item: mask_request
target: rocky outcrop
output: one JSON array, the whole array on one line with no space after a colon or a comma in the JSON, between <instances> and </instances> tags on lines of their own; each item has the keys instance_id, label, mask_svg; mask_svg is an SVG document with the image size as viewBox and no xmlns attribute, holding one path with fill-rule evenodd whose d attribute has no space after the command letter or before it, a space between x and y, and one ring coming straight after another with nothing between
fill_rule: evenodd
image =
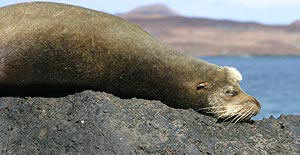
<instances>
[{"instance_id":1,"label":"rocky outcrop","mask_svg":"<svg viewBox=\"0 0 300 155\"><path fill-rule=\"evenodd\" d=\"M0 154L73 154L77 153L86 154L232 154L236 153L241 154L300 154L300 116L282 116L277 119L273 118L266 119L249 123L242 123L232 124L228 122L217 122L214 118L200 114L190 109L174 109L167 106L158 101L153 101L138 99L121 99L110 94L90 91L86 91L63 97L29 97L25 98L15 97L1 97L0 102Z\"/></svg>"}]
</instances>

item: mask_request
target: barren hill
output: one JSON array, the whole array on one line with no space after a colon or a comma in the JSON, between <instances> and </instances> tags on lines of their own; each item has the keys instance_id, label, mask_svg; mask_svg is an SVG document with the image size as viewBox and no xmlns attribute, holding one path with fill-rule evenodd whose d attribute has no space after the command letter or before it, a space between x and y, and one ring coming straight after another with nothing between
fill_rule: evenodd
<instances>
[{"instance_id":1,"label":"barren hill","mask_svg":"<svg viewBox=\"0 0 300 155\"><path fill-rule=\"evenodd\" d=\"M296 20L298 21L294 21L291 25L292 26L300 26L300 20Z\"/></svg>"},{"instance_id":2,"label":"barren hill","mask_svg":"<svg viewBox=\"0 0 300 155\"><path fill-rule=\"evenodd\" d=\"M202 55L300 55L300 47L299 43L300 39L300 26L290 25L268 25L252 22L242 22L226 20L216 20L205 18L194 18L181 16L170 11L167 7L160 5L151 5L153 6L138 8L130 12L118 15L141 26L162 41L169 45L178 49L183 52L197 56Z\"/></svg>"},{"instance_id":3,"label":"barren hill","mask_svg":"<svg viewBox=\"0 0 300 155\"><path fill-rule=\"evenodd\" d=\"M125 14L120 14L121 17L126 18L154 18L170 16L177 16L178 14L174 11L164 5L160 4L154 4L152 5L139 7L139 8L134 9L131 11Z\"/></svg>"}]
</instances>

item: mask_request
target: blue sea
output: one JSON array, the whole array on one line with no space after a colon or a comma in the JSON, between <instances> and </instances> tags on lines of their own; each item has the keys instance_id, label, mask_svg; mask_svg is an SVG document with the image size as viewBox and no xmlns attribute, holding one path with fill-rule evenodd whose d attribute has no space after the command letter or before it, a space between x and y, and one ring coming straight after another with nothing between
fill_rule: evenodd
<instances>
[{"instance_id":1,"label":"blue sea","mask_svg":"<svg viewBox=\"0 0 300 155\"><path fill-rule=\"evenodd\" d=\"M222 57L201 57L199 58L208 62L224 66L231 66L237 68L241 72L243 76L243 80L241 82L241 86L244 90L244 91L253 96L259 100L262 106L262 111L253 119L259 120L263 118L267 118L272 115L276 118L282 114L295 114L300 115L300 57L289 56L279 57L266 56L252 57L226 56Z\"/></svg>"}]
</instances>

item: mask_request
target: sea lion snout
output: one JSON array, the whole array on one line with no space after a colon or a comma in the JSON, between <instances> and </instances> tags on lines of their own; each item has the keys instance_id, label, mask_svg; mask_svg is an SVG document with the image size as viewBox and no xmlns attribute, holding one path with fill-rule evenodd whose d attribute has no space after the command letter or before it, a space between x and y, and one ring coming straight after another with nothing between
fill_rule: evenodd
<instances>
[{"instance_id":1,"label":"sea lion snout","mask_svg":"<svg viewBox=\"0 0 300 155\"><path fill-rule=\"evenodd\" d=\"M252 99L254 104L258 107L259 107L260 110L261 106L258 100L251 96Z\"/></svg>"},{"instance_id":2,"label":"sea lion snout","mask_svg":"<svg viewBox=\"0 0 300 155\"><path fill-rule=\"evenodd\" d=\"M258 100L252 96L248 95L246 92L242 91L240 95L241 95L240 98L240 102L241 100L240 104L245 106L252 109L251 110L251 112L252 110L255 115L259 113L260 112L261 106Z\"/></svg>"},{"instance_id":3,"label":"sea lion snout","mask_svg":"<svg viewBox=\"0 0 300 155\"><path fill-rule=\"evenodd\" d=\"M251 96L249 96L250 98L250 104L252 104L253 109L257 109L255 110L256 112L256 114L260 112L261 108L261 106L258 100L255 98Z\"/></svg>"},{"instance_id":4,"label":"sea lion snout","mask_svg":"<svg viewBox=\"0 0 300 155\"><path fill-rule=\"evenodd\" d=\"M218 90L209 97L208 100L210 107L206 108L205 107L206 112L210 113L219 119L226 121L226 120L230 121L234 123L239 122L244 120L248 120L252 117L256 115L260 112L261 106L259 102L253 97L244 92L240 89L239 91L232 91L228 92L228 88L224 88ZM235 90L240 87L235 87L237 88L232 90Z\"/></svg>"}]
</instances>

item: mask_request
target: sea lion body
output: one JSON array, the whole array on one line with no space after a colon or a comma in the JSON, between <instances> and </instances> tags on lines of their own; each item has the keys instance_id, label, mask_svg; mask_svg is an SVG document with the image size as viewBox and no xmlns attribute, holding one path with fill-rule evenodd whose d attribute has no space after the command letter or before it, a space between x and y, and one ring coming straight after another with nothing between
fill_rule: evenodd
<instances>
[{"instance_id":1,"label":"sea lion body","mask_svg":"<svg viewBox=\"0 0 300 155\"><path fill-rule=\"evenodd\" d=\"M138 26L118 17L92 10L64 4L43 2L33 2L31 3L23 3L0 8L0 91L5 92L28 92L36 94L79 89L90 89L104 91L125 98L134 97L159 100L172 107L187 108L211 112L218 117L223 118L234 117L232 112L225 113L220 111L226 111L226 107L231 105L243 107L236 111L244 111L243 116L236 118L240 120L247 119L259 112L261 105L252 97L243 92L239 86L239 75L231 68L219 66L202 61L198 59L180 54L162 44Z\"/></svg>"}]
</instances>

